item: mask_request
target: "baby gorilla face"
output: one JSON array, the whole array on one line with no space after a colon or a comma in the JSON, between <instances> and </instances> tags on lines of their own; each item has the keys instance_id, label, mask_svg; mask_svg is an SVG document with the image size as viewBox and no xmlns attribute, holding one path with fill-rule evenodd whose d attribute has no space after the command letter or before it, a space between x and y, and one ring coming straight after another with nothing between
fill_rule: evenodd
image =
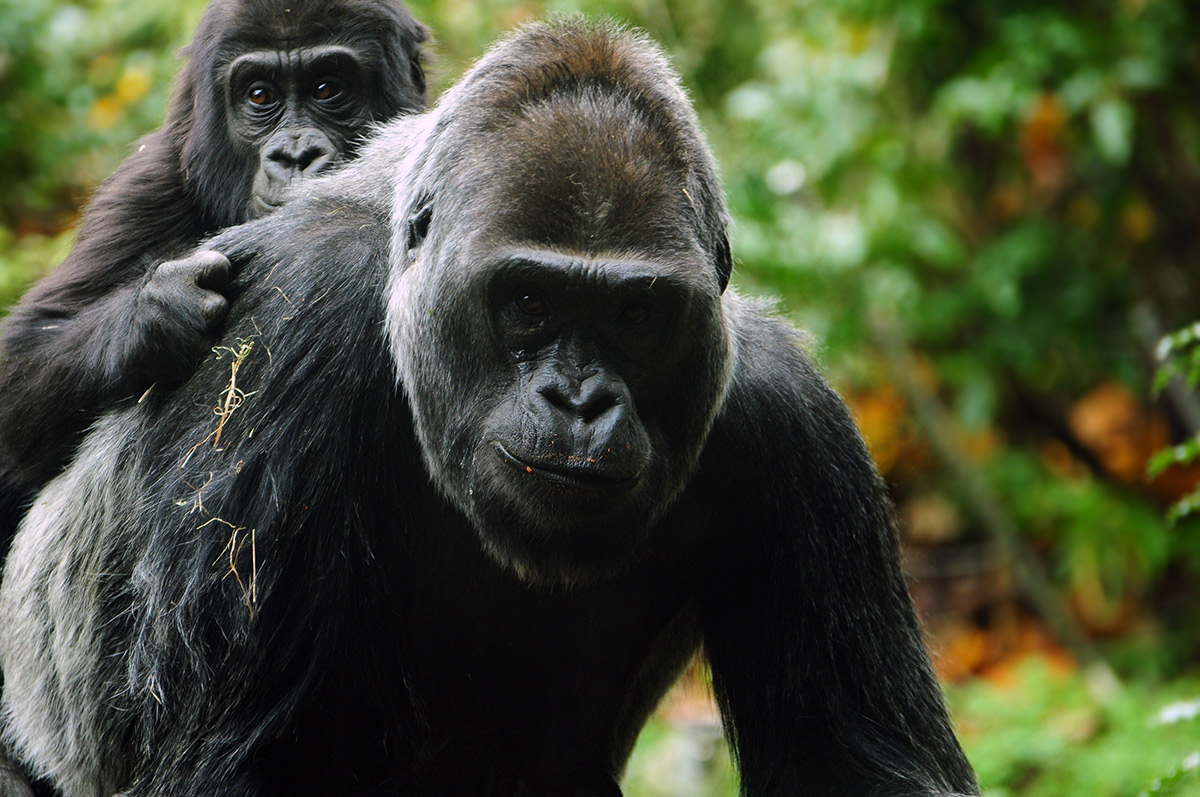
<instances>
[{"instance_id":1,"label":"baby gorilla face","mask_svg":"<svg viewBox=\"0 0 1200 797\"><path fill-rule=\"evenodd\" d=\"M239 150L257 153L258 167L252 183L251 213L256 216L275 210L302 181L314 177L351 154L363 126L371 119L368 70L352 48L327 45L282 51L260 50L243 54L229 65L227 100L229 134Z\"/></svg>"}]
</instances>

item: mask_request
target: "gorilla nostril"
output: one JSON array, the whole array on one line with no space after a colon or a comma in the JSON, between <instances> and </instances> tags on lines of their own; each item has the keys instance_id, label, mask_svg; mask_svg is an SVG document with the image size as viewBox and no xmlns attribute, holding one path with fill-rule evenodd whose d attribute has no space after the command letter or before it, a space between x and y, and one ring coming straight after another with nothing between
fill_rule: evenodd
<instances>
[{"instance_id":1,"label":"gorilla nostril","mask_svg":"<svg viewBox=\"0 0 1200 797\"><path fill-rule=\"evenodd\" d=\"M562 412L574 414L573 403L564 393L561 387L556 384L549 384L538 387L536 392L543 397L550 406Z\"/></svg>"},{"instance_id":2,"label":"gorilla nostril","mask_svg":"<svg viewBox=\"0 0 1200 797\"><path fill-rule=\"evenodd\" d=\"M575 404L578 415L586 424L594 423L622 404L623 386L619 380L615 380L606 372L602 371L586 377L580 386Z\"/></svg>"},{"instance_id":3,"label":"gorilla nostril","mask_svg":"<svg viewBox=\"0 0 1200 797\"><path fill-rule=\"evenodd\" d=\"M300 172L305 174L321 172L333 159L332 153L324 147L309 147L300 153L295 162Z\"/></svg>"},{"instance_id":4,"label":"gorilla nostril","mask_svg":"<svg viewBox=\"0 0 1200 797\"><path fill-rule=\"evenodd\" d=\"M605 392L594 395L581 402L577 408L578 416L586 423L592 423L599 419L619 404L616 395L610 392Z\"/></svg>"},{"instance_id":5,"label":"gorilla nostril","mask_svg":"<svg viewBox=\"0 0 1200 797\"><path fill-rule=\"evenodd\" d=\"M270 162L284 169L304 173L312 171L318 171L332 160L332 154L329 150L319 147L311 147L298 152L290 152L282 149L271 152L268 156Z\"/></svg>"},{"instance_id":6,"label":"gorilla nostril","mask_svg":"<svg viewBox=\"0 0 1200 797\"><path fill-rule=\"evenodd\" d=\"M282 130L276 133L262 152L263 169L271 180L282 183L289 183L299 177L311 177L322 172L337 160L338 151L329 137L319 130Z\"/></svg>"}]
</instances>

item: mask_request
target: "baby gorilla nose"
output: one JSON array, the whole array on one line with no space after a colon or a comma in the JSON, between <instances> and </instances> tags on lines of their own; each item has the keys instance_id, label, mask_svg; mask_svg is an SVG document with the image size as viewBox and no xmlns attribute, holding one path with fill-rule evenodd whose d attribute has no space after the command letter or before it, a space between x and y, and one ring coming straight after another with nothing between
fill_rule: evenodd
<instances>
[{"instance_id":1,"label":"baby gorilla nose","mask_svg":"<svg viewBox=\"0 0 1200 797\"><path fill-rule=\"evenodd\" d=\"M272 137L262 151L260 168L254 179L252 208L256 217L272 212L283 204L298 184L323 172L337 161L338 151L329 137L318 128L303 128L299 130L281 130Z\"/></svg>"},{"instance_id":2,"label":"baby gorilla nose","mask_svg":"<svg viewBox=\"0 0 1200 797\"><path fill-rule=\"evenodd\" d=\"M280 131L264 149L262 167L272 184L288 185L297 178L308 178L320 173L333 163L337 155L337 149L324 132L315 128L307 128L297 131Z\"/></svg>"}]
</instances>

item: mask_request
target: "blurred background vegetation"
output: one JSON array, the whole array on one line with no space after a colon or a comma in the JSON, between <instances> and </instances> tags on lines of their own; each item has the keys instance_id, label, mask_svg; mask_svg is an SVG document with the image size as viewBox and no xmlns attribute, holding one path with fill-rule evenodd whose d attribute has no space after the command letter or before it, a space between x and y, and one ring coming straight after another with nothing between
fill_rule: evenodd
<instances>
[{"instance_id":1,"label":"blurred background vegetation","mask_svg":"<svg viewBox=\"0 0 1200 797\"><path fill-rule=\"evenodd\" d=\"M902 520L906 563L965 746L989 795L1200 794L1200 528L1193 517L1198 479L1200 291L1200 5L1189 0L907 0L411 0L412 9L436 31L431 85L437 94L498 34L531 17L568 9L612 16L646 29L670 51L698 108L719 159L736 223L732 233L739 290L781 296L782 310L813 333L823 366L851 403L890 485ZM94 187L162 117L178 50L197 23L204 0L0 0L0 312L68 252L75 213ZM735 794L736 787L700 666L665 703L636 752L625 787L633 795Z\"/></svg>"}]
</instances>

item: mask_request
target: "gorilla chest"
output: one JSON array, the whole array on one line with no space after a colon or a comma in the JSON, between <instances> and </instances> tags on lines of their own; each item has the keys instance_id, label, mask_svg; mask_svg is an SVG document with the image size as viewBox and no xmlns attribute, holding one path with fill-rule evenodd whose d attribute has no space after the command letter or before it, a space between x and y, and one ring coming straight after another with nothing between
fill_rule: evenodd
<instances>
[{"instance_id":1,"label":"gorilla chest","mask_svg":"<svg viewBox=\"0 0 1200 797\"><path fill-rule=\"evenodd\" d=\"M460 560L456 571L433 569L416 579L407 625L412 632L407 650L416 709L428 734L417 757L423 760L428 785L474 789L479 778L513 777L536 793L562 788L566 793L604 793L593 784L577 790L581 778L589 783L597 778L609 782L618 773L645 718L695 650L699 636L681 586L668 577L657 580L633 576L599 586L571 589L533 589L480 559L464 570Z\"/></svg>"}]
</instances>

